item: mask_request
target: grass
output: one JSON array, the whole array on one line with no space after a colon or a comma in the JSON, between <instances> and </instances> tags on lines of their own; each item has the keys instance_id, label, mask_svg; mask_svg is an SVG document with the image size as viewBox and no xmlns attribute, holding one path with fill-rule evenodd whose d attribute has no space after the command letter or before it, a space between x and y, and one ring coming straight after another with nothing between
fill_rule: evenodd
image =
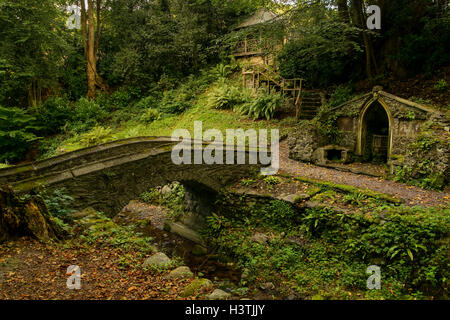
<instances>
[{"instance_id":1,"label":"grass","mask_svg":"<svg viewBox=\"0 0 450 320\"><path fill-rule=\"evenodd\" d=\"M289 131L294 130L296 122L295 118L288 118L281 120L274 119L269 121L265 120L254 121L246 117L232 111L226 110L219 110L205 107L204 96L200 96L197 104L180 115L170 115L149 124L131 121L121 124L119 127L113 128L107 138L111 141L121 139L142 136L171 136L175 129L187 129L193 138L194 128L194 121L202 121L202 126L203 132L210 129L217 129L222 131L224 141L226 137L226 129L241 129L245 130L252 129L280 129L280 136L286 135ZM87 146L82 143L83 139L78 135L74 136L61 142L55 153L47 156L53 156L57 154L73 151ZM270 137L270 131L268 136Z\"/></svg>"}]
</instances>

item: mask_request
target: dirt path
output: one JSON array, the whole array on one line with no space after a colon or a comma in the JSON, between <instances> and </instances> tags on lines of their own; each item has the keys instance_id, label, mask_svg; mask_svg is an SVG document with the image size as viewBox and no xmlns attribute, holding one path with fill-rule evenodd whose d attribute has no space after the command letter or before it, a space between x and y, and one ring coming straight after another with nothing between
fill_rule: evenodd
<instances>
[{"instance_id":1,"label":"dirt path","mask_svg":"<svg viewBox=\"0 0 450 320\"><path fill-rule=\"evenodd\" d=\"M289 159L289 149L286 142L284 141L280 143L280 172L292 175L305 177L309 178L354 186L360 188L364 188L383 193L392 195L404 200L406 205L411 206L419 205L424 206L435 206L448 204L450 199L450 193L447 187L445 192L430 191L417 187L379 178L331 169L303 163Z\"/></svg>"}]
</instances>

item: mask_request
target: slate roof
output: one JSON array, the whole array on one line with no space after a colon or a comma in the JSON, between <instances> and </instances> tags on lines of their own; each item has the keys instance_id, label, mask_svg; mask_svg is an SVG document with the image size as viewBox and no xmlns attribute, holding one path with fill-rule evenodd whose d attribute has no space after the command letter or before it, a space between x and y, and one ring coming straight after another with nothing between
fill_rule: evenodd
<instances>
[{"instance_id":1,"label":"slate roof","mask_svg":"<svg viewBox=\"0 0 450 320\"><path fill-rule=\"evenodd\" d=\"M277 15L268 9L262 8L256 11L253 15L243 21L240 25L235 28L239 29L263 23L268 22L277 18Z\"/></svg>"}]
</instances>

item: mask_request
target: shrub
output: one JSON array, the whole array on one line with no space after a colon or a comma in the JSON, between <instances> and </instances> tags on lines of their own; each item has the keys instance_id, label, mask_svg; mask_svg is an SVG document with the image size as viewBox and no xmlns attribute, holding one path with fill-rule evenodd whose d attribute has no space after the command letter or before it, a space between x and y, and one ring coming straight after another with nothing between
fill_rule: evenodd
<instances>
[{"instance_id":1,"label":"shrub","mask_svg":"<svg viewBox=\"0 0 450 320\"><path fill-rule=\"evenodd\" d=\"M128 107L135 101L139 99L141 95L141 91L139 88L131 87L121 87L120 89L112 93L110 97L109 98L109 102L114 109L123 109Z\"/></svg>"},{"instance_id":2,"label":"shrub","mask_svg":"<svg viewBox=\"0 0 450 320\"><path fill-rule=\"evenodd\" d=\"M157 110L152 108L148 108L145 112L141 117L140 119L141 121L146 123L150 123L154 121L159 120L161 117L160 112Z\"/></svg>"},{"instance_id":3,"label":"shrub","mask_svg":"<svg viewBox=\"0 0 450 320\"><path fill-rule=\"evenodd\" d=\"M434 89L439 91L443 91L443 92L447 89L448 85L448 84L445 79L441 79L435 84Z\"/></svg>"},{"instance_id":4,"label":"shrub","mask_svg":"<svg viewBox=\"0 0 450 320\"><path fill-rule=\"evenodd\" d=\"M235 64L231 65L220 63L212 69L211 73L217 78L226 78L233 73L233 72L237 67L237 65Z\"/></svg>"},{"instance_id":5,"label":"shrub","mask_svg":"<svg viewBox=\"0 0 450 320\"><path fill-rule=\"evenodd\" d=\"M74 201L74 198L66 194L65 194L64 190L58 189L48 196L44 196L45 198L45 202L52 216L62 219L64 222L68 222L72 220L70 215L76 210L71 209Z\"/></svg>"},{"instance_id":6,"label":"shrub","mask_svg":"<svg viewBox=\"0 0 450 320\"><path fill-rule=\"evenodd\" d=\"M41 129L37 124L36 117L19 108L7 108L0 106L0 162L7 161L13 161L20 160L28 150L32 142L38 139L35 133Z\"/></svg>"},{"instance_id":7,"label":"shrub","mask_svg":"<svg viewBox=\"0 0 450 320\"><path fill-rule=\"evenodd\" d=\"M39 124L42 128L42 133L45 135L49 135L59 133L66 123L71 120L73 112L71 107L67 99L59 97L49 97L44 103L40 105L36 111L36 117Z\"/></svg>"},{"instance_id":8,"label":"shrub","mask_svg":"<svg viewBox=\"0 0 450 320\"><path fill-rule=\"evenodd\" d=\"M334 91L331 95L329 102L330 106L334 107L340 105L344 103L352 98L352 90L351 86L349 86L339 85Z\"/></svg>"},{"instance_id":9,"label":"shrub","mask_svg":"<svg viewBox=\"0 0 450 320\"><path fill-rule=\"evenodd\" d=\"M151 95L141 99L135 106L138 109L143 109L156 108L158 105L158 99L156 96L152 95Z\"/></svg>"},{"instance_id":10,"label":"shrub","mask_svg":"<svg viewBox=\"0 0 450 320\"><path fill-rule=\"evenodd\" d=\"M87 147L95 145L104 143L109 141L113 138L110 136L111 132L111 128L105 128L101 126L95 126L91 131L86 133L81 136L80 141L83 146Z\"/></svg>"},{"instance_id":11,"label":"shrub","mask_svg":"<svg viewBox=\"0 0 450 320\"><path fill-rule=\"evenodd\" d=\"M172 90L164 92L163 98L158 107L161 112L168 114L180 114L191 106L191 100L193 97L192 93L186 92L183 90Z\"/></svg>"},{"instance_id":12,"label":"shrub","mask_svg":"<svg viewBox=\"0 0 450 320\"><path fill-rule=\"evenodd\" d=\"M214 108L222 110L227 109L232 109L237 106L238 106L247 101L245 93L238 88L227 84L223 83L212 90L208 97L207 104L208 108Z\"/></svg>"},{"instance_id":13,"label":"shrub","mask_svg":"<svg viewBox=\"0 0 450 320\"><path fill-rule=\"evenodd\" d=\"M74 105L74 112L73 116L72 121L69 125L69 129L77 133L85 132L89 130L94 127L97 123L103 120L107 117L109 113L104 109L95 101L91 100L90 102L87 98L82 98Z\"/></svg>"},{"instance_id":14,"label":"shrub","mask_svg":"<svg viewBox=\"0 0 450 320\"><path fill-rule=\"evenodd\" d=\"M277 109L281 108L285 103L284 98L279 94L267 94L263 91L261 91L256 98L242 105L238 109L241 113L249 116L256 120L256 119L265 118L269 120L273 118Z\"/></svg>"}]
</instances>

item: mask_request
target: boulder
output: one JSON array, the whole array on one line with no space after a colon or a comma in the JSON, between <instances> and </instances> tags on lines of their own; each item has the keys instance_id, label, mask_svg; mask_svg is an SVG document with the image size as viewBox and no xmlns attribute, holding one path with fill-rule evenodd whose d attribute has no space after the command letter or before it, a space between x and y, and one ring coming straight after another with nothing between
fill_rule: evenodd
<instances>
[{"instance_id":1,"label":"boulder","mask_svg":"<svg viewBox=\"0 0 450 320\"><path fill-rule=\"evenodd\" d=\"M177 234L182 237L192 241L196 243L202 244L203 243L198 233L184 225L184 224L176 222L177 223L167 222L166 222L164 226L164 230Z\"/></svg>"},{"instance_id":2,"label":"boulder","mask_svg":"<svg viewBox=\"0 0 450 320\"><path fill-rule=\"evenodd\" d=\"M207 289L213 287L213 283L209 280L204 278L198 278L200 279L196 279L187 286L185 288L182 294L180 295L183 297L188 297L198 293L199 292L205 289Z\"/></svg>"},{"instance_id":3,"label":"boulder","mask_svg":"<svg viewBox=\"0 0 450 320\"><path fill-rule=\"evenodd\" d=\"M224 291L220 289L216 289L207 297L211 300L222 300L227 299L231 297L231 294Z\"/></svg>"},{"instance_id":4,"label":"boulder","mask_svg":"<svg viewBox=\"0 0 450 320\"><path fill-rule=\"evenodd\" d=\"M253 235L251 238L252 241L262 244L266 243L269 239L270 239L268 235L261 233L258 232L254 234Z\"/></svg>"},{"instance_id":5,"label":"boulder","mask_svg":"<svg viewBox=\"0 0 450 320\"><path fill-rule=\"evenodd\" d=\"M274 284L271 282L266 282L268 283L264 283L260 285L260 288L263 290L274 290L275 288Z\"/></svg>"},{"instance_id":6,"label":"boulder","mask_svg":"<svg viewBox=\"0 0 450 320\"><path fill-rule=\"evenodd\" d=\"M170 186L168 185L164 185L166 186L163 186L161 190L161 194L165 197L167 197L171 194L172 190Z\"/></svg>"},{"instance_id":7,"label":"boulder","mask_svg":"<svg viewBox=\"0 0 450 320\"><path fill-rule=\"evenodd\" d=\"M164 253L159 252L146 259L143 265L144 268L151 267L163 267L167 266L171 263L171 259L167 257Z\"/></svg>"},{"instance_id":8,"label":"boulder","mask_svg":"<svg viewBox=\"0 0 450 320\"><path fill-rule=\"evenodd\" d=\"M181 266L173 270L167 275L163 278L168 279L186 279L191 278L193 277L193 273L191 271L189 267L185 266Z\"/></svg>"}]
</instances>

